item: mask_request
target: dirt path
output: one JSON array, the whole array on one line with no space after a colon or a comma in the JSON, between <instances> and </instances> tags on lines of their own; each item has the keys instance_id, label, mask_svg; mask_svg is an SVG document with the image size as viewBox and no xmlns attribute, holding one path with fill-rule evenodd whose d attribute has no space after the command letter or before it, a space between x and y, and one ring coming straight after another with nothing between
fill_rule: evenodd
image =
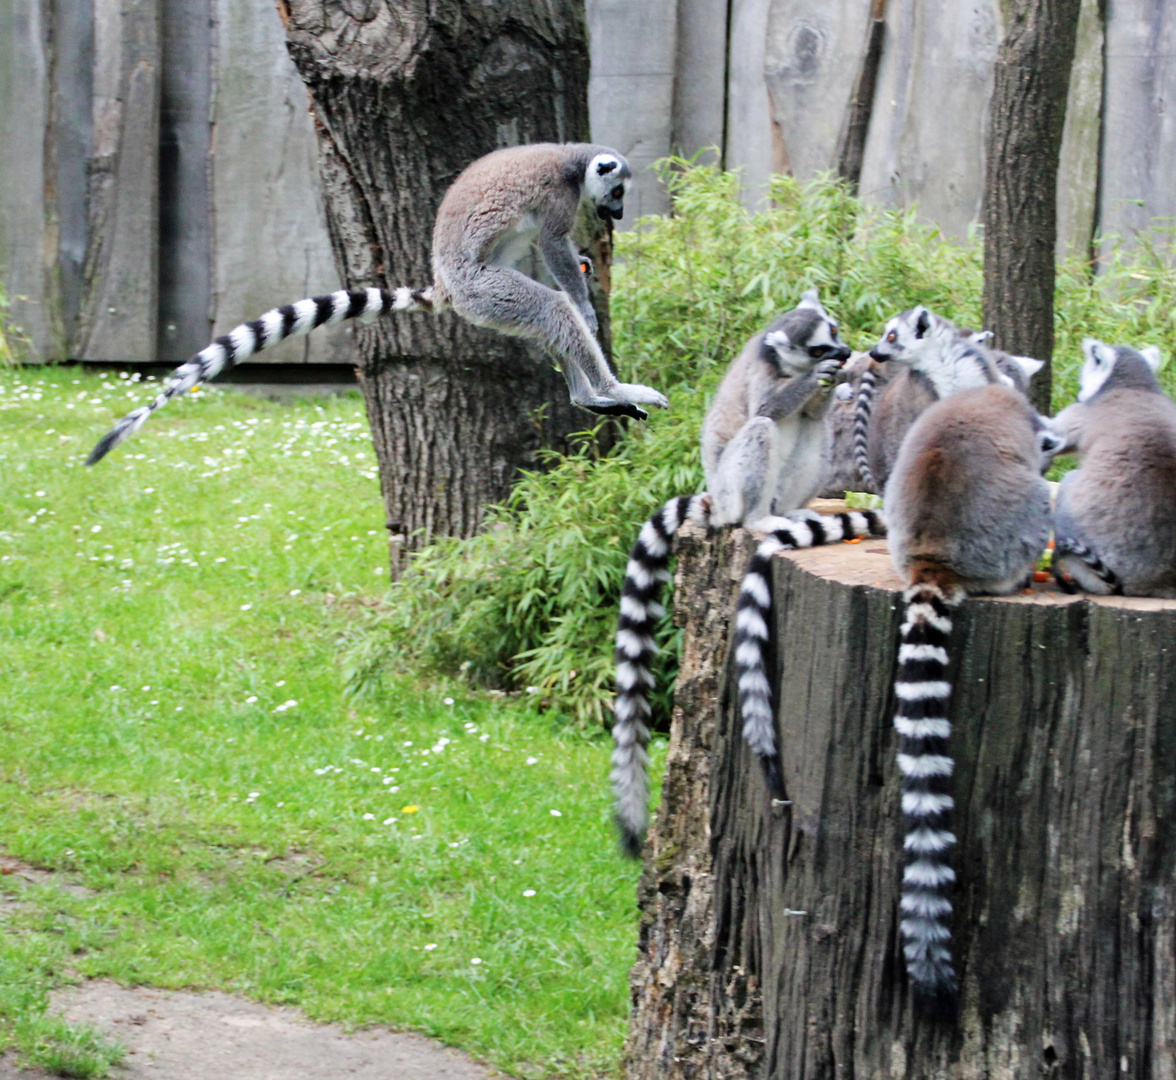
<instances>
[{"instance_id":1,"label":"dirt path","mask_svg":"<svg viewBox=\"0 0 1176 1080\"><path fill-rule=\"evenodd\" d=\"M485 1080L502 1075L424 1037L371 1029L345 1034L341 1026L310 1024L296 1009L266 1007L217 992L199 993L141 988L127 989L102 979L55 993L52 1006L71 1020L93 1023L122 1041L131 1050L115 1075L120 1080L425 1080ZM9 1058L0 1058L0 1080L48 1080L48 1073L18 1070Z\"/></svg>"}]
</instances>

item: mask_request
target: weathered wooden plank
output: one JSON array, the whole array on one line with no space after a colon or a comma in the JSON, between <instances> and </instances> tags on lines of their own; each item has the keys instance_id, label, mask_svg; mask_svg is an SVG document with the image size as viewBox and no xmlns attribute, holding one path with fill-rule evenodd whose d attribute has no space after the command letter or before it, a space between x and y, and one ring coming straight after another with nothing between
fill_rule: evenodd
<instances>
[{"instance_id":1,"label":"weathered wooden plank","mask_svg":"<svg viewBox=\"0 0 1176 1080\"><path fill-rule=\"evenodd\" d=\"M0 269L9 298L14 328L28 337L32 360L61 359L66 346L52 270L56 257L56 238L51 219L51 207L46 204L45 139L50 107L50 57L48 51L48 4L43 0L10 0L0 5L0 221Z\"/></svg>"},{"instance_id":2,"label":"weathered wooden plank","mask_svg":"<svg viewBox=\"0 0 1176 1080\"><path fill-rule=\"evenodd\" d=\"M154 361L156 344L158 240L158 127L160 80L160 0L94 0L94 31L93 138L85 293L81 306L77 353L80 359Z\"/></svg>"},{"instance_id":3,"label":"weathered wooden plank","mask_svg":"<svg viewBox=\"0 0 1176 1080\"><path fill-rule=\"evenodd\" d=\"M1099 0L1082 0L1075 56L1072 68L1058 177L1057 255L1060 259L1072 254L1085 258L1089 253L1095 225L1099 179L1099 157L1103 84L1103 62L1104 30Z\"/></svg>"},{"instance_id":4,"label":"weathered wooden plank","mask_svg":"<svg viewBox=\"0 0 1176 1080\"><path fill-rule=\"evenodd\" d=\"M675 153L691 158L706 148L715 148L719 153L705 153L698 160L716 164L721 155L724 141L724 112L727 57L727 25L729 0L677 0L677 40L671 128L671 145Z\"/></svg>"},{"instance_id":5,"label":"weathered wooden plank","mask_svg":"<svg viewBox=\"0 0 1176 1080\"><path fill-rule=\"evenodd\" d=\"M229 0L214 0L216 46L213 158L212 162L214 213L213 270L214 333L221 334L279 304L340 288L340 278L333 259L319 188L317 150L307 91L287 53L283 25L273 4L244 4ZM352 338L343 325L289 341L258 356L260 362L352 362Z\"/></svg>"},{"instance_id":6,"label":"weathered wooden plank","mask_svg":"<svg viewBox=\"0 0 1176 1080\"><path fill-rule=\"evenodd\" d=\"M1161 0L1117 0L1110 8L1106 30L1106 90L1104 101L1102 178L1098 229L1104 236L1115 235L1130 243L1158 217L1172 219L1176 214L1176 187L1171 180L1176 169L1176 114L1171 107L1176 95L1176 7Z\"/></svg>"},{"instance_id":7,"label":"weathered wooden plank","mask_svg":"<svg viewBox=\"0 0 1176 1080\"><path fill-rule=\"evenodd\" d=\"M50 213L56 215L57 235L57 277L67 348L76 341L76 331L85 289L85 267L88 242L88 156L93 134L92 70L94 53L92 0L57 0L53 5L52 111L46 136L47 157L51 160L52 189Z\"/></svg>"},{"instance_id":8,"label":"weathered wooden plank","mask_svg":"<svg viewBox=\"0 0 1176 1080\"><path fill-rule=\"evenodd\" d=\"M837 167L839 147L856 79L866 48L871 17L871 0L773 0L768 14L765 74L772 119L791 175L804 180Z\"/></svg>"},{"instance_id":9,"label":"weathered wooden plank","mask_svg":"<svg viewBox=\"0 0 1176 1080\"><path fill-rule=\"evenodd\" d=\"M726 158L728 167L742 171L743 203L752 208L762 207L768 192L769 178L772 173L787 171L788 164L783 143L773 125L765 71L768 17L772 0L732 0L730 22Z\"/></svg>"},{"instance_id":10,"label":"weathered wooden plank","mask_svg":"<svg viewBox=\"0 0 1176 1080\"><path fill-rule=\"evenodd\" d=\"M939 225L949 237L963 237L979 216L984 186L984 153L995 57L1003 29L998 0L963 3L927 4L912 0L889 0L886 16L887 28L872 119L864 157L860 189L864 198L885 206L906 208L917 203L921 218Z\"/></svg>"},{"instance_id":11,"label":"weathered wooden plank","mask_svg":"<svg viewBox=\"0 0 1176 1080\"><path fill-rule=\"evenodd\" d=\"M209 185L209 157L211 149L212 36L210 0L162 0L162 91L160 121L160 231L158 356L161 361L181 362L208 343L212 331L211 302L212 207Z\"/></svg>"},{"instance_id":12,"label":"weathered wooden plank","mask_svg":"<svg viewBox=\"0 0 1176 1080\"><path fill-rule=\"evenodd\" d=\"M626 202L625 224L644 214L664 213L669 209L668 194L648 166L669 154L671 146L671 115L674 90L677 24L677 0L652 0L638 5L625 0L587 0L586 8L591 46L591 72L589 82L589 106L593 139L624 154L635 172L634 184Z\"/></svg>"}]
</instances>

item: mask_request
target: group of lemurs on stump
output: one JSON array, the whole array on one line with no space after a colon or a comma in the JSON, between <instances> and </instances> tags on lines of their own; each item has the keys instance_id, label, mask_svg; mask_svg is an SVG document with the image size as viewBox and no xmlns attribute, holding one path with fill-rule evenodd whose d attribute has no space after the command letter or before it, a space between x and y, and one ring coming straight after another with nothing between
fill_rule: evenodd
<instances>
[{"instance_id":1,"label":"group of lemurs on stump","mask_svg":"<svg viewBox=\"0 0 1176 1080\"><path fill-rule=\"evenodd\" d=\"M894 316L870 352L854 356L813 290L749 341L730 366L706 416L700 437L707 492L671 499L643 525L625 571L616 639L617 680L612 775L619 831L626 852L639 855L648 820L647 746L658 601L678 530L688 520L711 529L737 525L765 534L747 567L737 604L734 650L744 737L763 766L766 797L783 800L771 684L764 663L771 619L771 557L777 552L865 536L887 536L892 564L906 585L894 688L903 811L908 821L900 905L906 970L919 1009L948 1016L956 1009L957 985L950 949L952 813L948 662L952 610L967 595L1012 593L1029 583L1053 533L1052 571L1063 590L1176 597L1176 406L1159 386L1160 351L1085 340L1078 401L1052 419L1037 414L1025 393L1041 361L989 349L986 333L969 333L920 305ZM570 237L582 202L605 221L621 219L632 172L619 152L591 144L541 144L498 150L474 162L457 178L440 203L432 238L432 286L344 290L278 307L222 336L177 369L157 398L127 415L98 444L87 462L93 465L173 397L291 336L350 319L367 321L394 311L453 311L477 324L536 341L562 366L573 402L599 414L646 418L644 406L669 404L656 389L617 381L600 348L582 259ZM804 508L816 493L830 487L881 494L884 509L821 515ZM1079 467L1065 476L1054 497L1042 474L1056 453L1078 452ZM536 247L558 288L548 288L516 268Z\"/></svg>"}]
</instances>

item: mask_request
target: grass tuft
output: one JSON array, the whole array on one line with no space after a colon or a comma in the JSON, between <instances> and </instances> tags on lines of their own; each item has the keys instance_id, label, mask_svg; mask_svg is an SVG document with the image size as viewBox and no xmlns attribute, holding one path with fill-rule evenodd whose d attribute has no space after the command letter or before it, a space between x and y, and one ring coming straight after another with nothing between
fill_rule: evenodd
<instances>
[{"instance_id":1,"label":"grass tuft","mask_svg":"<svg viewBox=\"0 0 1176 1080\"><path fill-rule=\"evenodd\" d=\"M176 400L115 454L92 469L80 462L111 421L154 391L131 380L53 369L4 372L0 382L0 643L10 672L0 724L0 830L7 853L38 872L0 874L8 931L0 940L0 1045L61 1068L102 1070L97 1043L45 1013L49 986L93 976L166 987L214 987L304 1009L312 1018L419 1030L511 1070L528 1063L545 1075L599 1076L615 1070L627 1015L627 973L635 939L635 869L616 855L607 790L607 748L576 733L534 694L509 695L400 675L364 700L343 697L342 646L386 596L388 548L368 429L358 395L280 405L215 391Z\"/></svg>"}]
</instances>

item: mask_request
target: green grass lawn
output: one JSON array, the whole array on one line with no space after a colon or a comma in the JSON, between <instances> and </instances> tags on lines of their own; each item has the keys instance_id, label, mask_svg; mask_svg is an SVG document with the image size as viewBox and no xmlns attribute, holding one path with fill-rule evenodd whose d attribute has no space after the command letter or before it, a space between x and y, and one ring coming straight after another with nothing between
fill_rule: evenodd
<instances>
[{"instance_id":1,"label":"green grass lawn","mask_svg":"<svg viewBox=\"0 0 1176 1080\"><path fill-rule=\"evenodd\" d=\"M635 869L617 856L609 820L606 741L578 737L528 695L512 698L453 685L390 685L377 700L345 698L340 656L387 587L387 543L374 460L359 396L278 406L225 392L189 396L172 404L96 468L83 468L83 457L113 419L150 395L150 386L63 369L0 371L0 626L6 689L0 720L0 829L7 854L60 875L51 883L27 886L19 873L0 877L0 1044L76 1075L101 1075L105 1051L89 1036L43 1015L49 986L97 975L165 987L214 987L303 1008L313 1018L420 1030L521 1075L593 1076L615 1072L627 1014L627 971L636 954Z\"/></svg>"}]
</instances>

